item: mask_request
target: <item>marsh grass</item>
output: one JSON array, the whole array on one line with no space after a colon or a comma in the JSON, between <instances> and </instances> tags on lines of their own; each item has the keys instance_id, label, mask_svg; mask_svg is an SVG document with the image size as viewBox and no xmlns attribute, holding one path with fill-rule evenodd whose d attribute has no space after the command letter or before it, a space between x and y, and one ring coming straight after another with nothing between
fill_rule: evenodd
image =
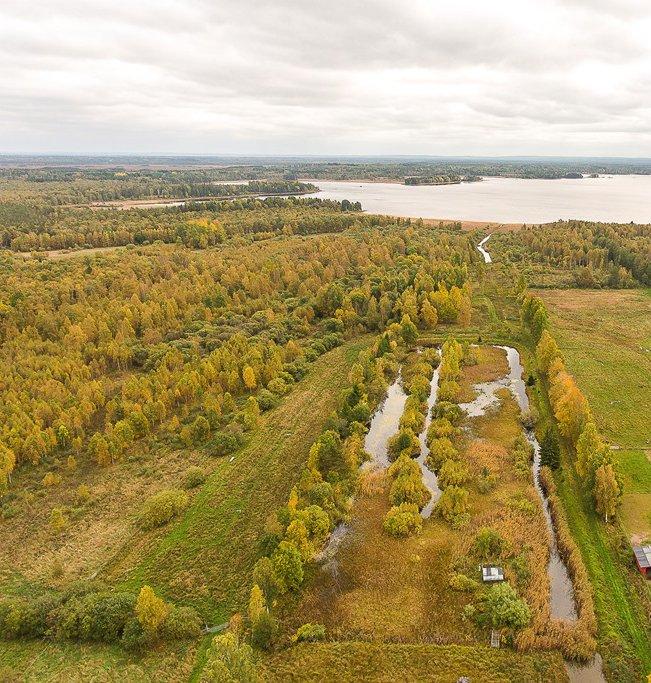
<instances>
[{"instance_id":1,"label":"marsh grass","mask_svg":"<svg viewBox=\"0 0 651 683\"><path fill-rule=\"evenodd\" d=\"M444 683L455 683L462 675L483 683L508 683L514 681L530 683L556 682L563 683L568 680L561 656L557 653L538 653L527 655L480 646L351 642L330 642L332 643L305 644L282 651L264 662L261 673L263 681L297 681L352 682L373 680L382 683L392 683L396 681L440 681Z\"/></svg>"}]
</instances>

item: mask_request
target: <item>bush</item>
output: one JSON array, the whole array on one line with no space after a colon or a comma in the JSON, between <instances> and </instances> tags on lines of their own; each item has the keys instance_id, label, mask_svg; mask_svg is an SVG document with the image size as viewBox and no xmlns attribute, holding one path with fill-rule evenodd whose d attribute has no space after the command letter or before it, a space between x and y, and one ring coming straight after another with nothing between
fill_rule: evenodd
<instances>
[{"instance_id":1,"label":"bush","mask_svg":"<svg viewBox=\"0 0 651 683\"><path fill-rule=\"evenodd\" d=\"M419 465L416 461L404 454L403 454L389 466L387 473L390 479L395 479L404 475L415 476L413 477L421 476L421 470Z\"/></svg>"},{"instance_id":2,"label":"bush","mask_svg":"<svg viewBox=\"0 0 651 683\"><path fill-rule=\"evenodd\" d=\"M281 587L275 570L274 565L269 557L262 557L256 563L253 570L253 580L261 589L268 604L272 604L279 592Z\"/></svg>"},{"instance_id":3,"label":"bush","mask_svg":"<svg viewBox=\"0 0 651 683\"><path fill-rule=\"evenodd\" d=\"M197 487L204 483L206 476L202 468L196 466L192 466L186 470L183 481L183 485L185 489L192 489Z\"/></svg>"},{"instance_id":4,"label":"bush","mask_svg":"<svg viewBox=\"0 0 651 683\"><path fill-rule=\"evenodd\" d=\"M446 419L453 425L458 425L461 421L464 414L461 408L453 402L442 400L439 394L437 402L433 407L431 413L433 419Z\"/></svg>"},{"instance_id":5,"label":"bush","mask_svg":"<svg viewBox=\"0 0 651 683\"><path fill-rule=\"evenodd\" d=\"M90 498L90 490L88 486L84 484L80 484L76 490L75 494L76 502L77 504L82 505L86 503Z\"/></svg>"},{"instance_id":6,"label":"bush","mask_svg":"<svg viewBox=\"0 0 651 683\"><path fill-rule=\"evenodd\" d=\"M54 533L59 533L63 531L67 526L69 521L62 508L53 508L50 515L50 521L49 519L50 526Z\"/></svg>"},{"instance_id":7,"label":"bush","mask_svg":"<svg viewBox=\"0 0 651 683\"><path fill-rule=\"evenodd\" d=\"M261 649L269 649L277 632L277 624L275 618L265 609L257 618L252 625L251 637L251 641L254 646Z\"/></svg>"},{"instance_id":8,"label":"bush","mask_svg":"<svg viewBox=\"0 0 651 683\"><path fill-rule=\"evenodd\" d=\"M498 479L497 475L491 473L485 467L486 471L481 474L477 481L477 487L479 492L483 494L487 494L496 488L498 484Z\"/></svg>"},{"instance_id":9,"label":"bush","mask_svg":"<svg viewBox=\"0 0 651 683\"><path fill-rule=\"evenodd\" d=\"M161 635L164 640L182 640L191 639L197 637L201 634L202 624L201 618L193 608L189 607L173 607L169 613L161 628Z\"/></svg>"},{"instance_id":10,"label":"bush","mask_svg":"<svg viewBox=\"0 0 651 683\"><path fill-rule=\"evenodd\" d=\"M412 458L420 453L420 442L412 430L408 428L403 428L388 440L387 447L390 460L394 460L405 451Z\"/></svg>"},{"instance_id":11,"label":"bush","mask_svg":"<svg viewBox=\"0 0 651 683\"><path fill-rule=\"evenodd\" d=\"M482 596L477 606L476 619L481 624L487 624L495 628L507 627L514 629L524 628L531 621L531 612L526 602L518 597L516 591L510 584L505 582L489 588Z\"/></svg>"},{"instance_id":12,"label":"bush","mask_svg":"<svg viewBox=\"0 0 651 683\"><path fill-rule=\"evenodd\" d=\"M136 618L132 618L125 625L120 642L125 649L131 651L140 650L148 643L148 639L142 626Z\"/></svg>"},{"instance_id":13,"label":"bush","mask_svg":"<svg viewBox=\"0 0 651 683\"><path fill-rule=\"evenodd\" d=\"M51 620L54 624L53 633L56 638L75 640L114 643L121 639L127 624L134 616L135 597L132 593L103 591L87 593L78 597L72 597L51 616Z\"/></svg>"},{"instance_id":14,"label":"bush","mask_svg":"<svg viewBox=\"0 0 651 683\"><path fill-rule=\"evenodd\" d=\"M225 432L217 432L211 441L212 455L219 457L222 457L230 454L236 451L240 445L240 440L236 435Z\"/></svg>"},{"instance_id":15,"label":"bush","mask_svg":"<svg viewBox=\"0 0 651 683\"><path fill-rule=\"evenodd\" d=\"M523 435L519 435L514 441L511 451L511 455L513 459L514 465L518 473L522 478L527 479L531 476L531 467L534 451L532 446Z\"/></svg>"},{"instance_id":16,"label":"bush","mask_svg":"<svg viewBox=\"0 0 651 683\"><path fill-rule=\"evenodd\" d=\"M326 630L324 625L307 623L299 627L292 639L293 643L302 642L314 642L324 640L326 635Z\"/></svg>"},{"instance_id":17,"label":"bush","mask_svg":"<svg viewBox=\"0 0 651 683\"><path fill-rule=\"evenodd\" d=\"M294 545L286 541L282 541L274 552L271 558L275 574L277 579L280 592L283 593L293 589L297 589L302 583L304 575L301 553Z\"/></svg>"},{"instance_id":18,"label":"bush","mask_svg":"<svg viewBox=\"0 0 651 683\"><path fill-rule=\"evenodd\" d=\"M53 472L48 472L43 478L42 483L44 487L53 486L57 485L61 483L62 479L61 475Z\"/></svg>"},{"instance_id":19,"label":"bush","mask_svg":"<svg viewBox=\"0 0 651 683\"><path fill-rule=\"evenodd\" d=\"M449 585L453 590L460 591L477 591L480 587L479 582L462 574L453 574L449 580Z\"/></svg>"},{"instance_id":20,"label":"bush","mask_svg":"<svg viewBox=\"0 0 651 683\"><path fill-rule=\"evenodd\" d=\"M449 380L441 382L438 392L438 396L441 401L453 403L457 402L460 392L460 388L459 383Z\"/></svg>"},{"instance_id":21,"label":"bush","mask_svg":"<svg viewBox=\"0 0 651 683\"><path fill-rule=\"evenodd\" d=\"M287 393L289 389L285 381L279 377L277 377L268 382L267 389L274 394L278 396L281 396Z\"/></svg>"},{"instance_id":22,"label":"bush","mask_svg":"<svg viewBox=\"0 0 651 683\"><path fill-rule=\"evenodd\" d=\"M427 434L427 442L430 443L433 439L447 438L451 440L459 434L459 430L446 418L434 418L430 424Z\"/></svg>"},{"instance_id":23,"label":"bush","mask_svg":"<svg viewBox=\"0 0 651 683\"><path fill-rule=\"evenodd\" d=\"M258 680L252 649L248 644L239 642L238 636L230 631L214 637L208 650L206 662L200 679L201 683L214 683L215 681L253 683Z\"/></svg>"},{"instance_id":24,"label":"bush","mask_svg":"<svg viewBox=\"0 0 651 683\"><path fill-rule=\"evenodd\" d=\"M502 538L498 532L491 528L487 527L483 527L478 532L474 541L473 548L479 558L486 561L491 560L496 560L500 558L506 546L506 541Z\"/></svg>"},{"instance_id":25,"label":"bush","mask_svg":"<svg viewBox=\"0 0 651 683\"><path fill-rule=\"evenodd\" d=\"M410 503L404 503L400 505L392 507L386 514L383 526L386 532L393 536L404 537L420 533L422 530L422 519L419 513L418 506Z\"/></svg>"},{"instance_id":26,"label":"bush","mask_svg":"<svg viewBox=\"0 0 651 683\"><path fill-rule=\"evenodd\" d=\"M433 439L430 444L430 451L428 455L428 465L433 471L438 473L444 463L448 460L457 460L459 456L457 449L453 445L451 441L447 438L442 438L438 439Z\"/></svg>"},{"instance_id":27,"label":"bush","mask_svg":"<svg viewBox=\"0 0 651 683\"><path fill-rule=\"evenodd\" d=\"M262 411L267 411L275 407L280 402L277 396L267 389L262 389L257 393L257 398L259 406Z\"/></svg>"},{"instance_id":28,"label":"bush","mask_svg":"<svg viewBox=\"0 0 651 683\"><path fill-rule=\"evenodd\" d=\"M145 502L137 520L139 525L142 529L147 530L162 526L186 509L189 503L189 498L187 493L179 489L170 489L161 491L153 495Z\"/></svg>"},{"instance_id":29,"label":"bush","mask_svg":"<svg viewBox=\"0 0 651 683\"><path fill-rule=\"evenodd\" d=\"M397 477L391 486L390 495L390 501L393 506L398 506L404 503L410 503L415 505L420 509L426 506L431 498L431 493L424 484L422 480L422 476L419 470L418 475L408 474L403 474Z\"/></svg>"},{"instance_id":30,"label":"bush","mask_svg":"<svg viewBox=\"0 0 651 683\"><path fill-rule=\"evenodd\" d=\"M438 474L438 483L440 488L443 489L451 485L460 486L466 483L469 478L469 474L467 466L463 462L451 460L446 460L441 467Z\"/></svg>"},{"instance_id":31,"label":"bush","mask_svg":"<svg viewBox=\"0 0 651 683\"><path fill-rule=\"evenodd\" d=\"M59 599L52 595L47 595L27 600L10 600L0 603L0 638L9 639L22 637L27 638L40 638L47 634L49 623L49 614L58 607Z\"/></svg>"},{"instance_id":32,"label":"bush","mask_svg":"<svg viewBox=\"0 0 651 683\"><path fill-rule=\"evenodd\" d=\"M457 522L461 517L467 513L468 505L468 490L457 486L449 486L443 492L437 503L436 508L441 517L451 523Z\"/></svg>"}]
</instances>

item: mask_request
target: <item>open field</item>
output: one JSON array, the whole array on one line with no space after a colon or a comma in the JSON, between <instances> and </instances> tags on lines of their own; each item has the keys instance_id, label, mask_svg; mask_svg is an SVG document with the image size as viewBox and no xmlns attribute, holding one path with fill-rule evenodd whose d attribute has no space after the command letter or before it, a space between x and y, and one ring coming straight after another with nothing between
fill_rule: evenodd
<instances>
[{"instance_id":1,"label":"open field","mask_svg":"<svg viewBox=\"0 0 651 683\"><path fill-rule=\"evenodd\" d=\"M344 642L339 643L305 644L284 651L264 661L262 673L263 681L353 681L370 680L386 683L397 681L428 681L436 683L456 683L460 676L469 676L470 680L485 683L522 683L549 682L562 683L568 680L560 655L556 653L524 655L477 646L473 646Z\"/></svg>"},{"instance_id":2,"label":"open field","mask_svg":"<svg viewBox=\"0 0 651 683\"><path fill-rule=\"evenodd\" d=\"M616 450L616 459L624 481L623 522L630 536L638 541L651 538L651 432L648 425L651 412L651 290L594 291L590 290L542 290L538 293L546 301L551 317L552 330L581 389L588 399L600 430Z\"/></svg>"}]
</instances>

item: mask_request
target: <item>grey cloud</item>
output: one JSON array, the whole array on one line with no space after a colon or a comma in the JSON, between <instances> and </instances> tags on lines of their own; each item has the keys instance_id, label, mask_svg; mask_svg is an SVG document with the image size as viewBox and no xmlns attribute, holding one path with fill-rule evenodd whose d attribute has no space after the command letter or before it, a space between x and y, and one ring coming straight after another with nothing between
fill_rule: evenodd
<instances>
[{"instance_id":1,"label":"grey cloud","mask_svg":"<svg viewBox=\"0 0 651 683\"><path fill-rule=\"evenodd\" d=\"M542 3L535 0L457 0L453 3L341 0L297 3L286 0L143 0L129 3L104 0L5 0L0 7L0 151L50 151L332 153L525 153L585 153L586 144L594 144L593 154L627 152L650 155L651 9L644 0L567 0Z\"/></svg>"}]
</instances>

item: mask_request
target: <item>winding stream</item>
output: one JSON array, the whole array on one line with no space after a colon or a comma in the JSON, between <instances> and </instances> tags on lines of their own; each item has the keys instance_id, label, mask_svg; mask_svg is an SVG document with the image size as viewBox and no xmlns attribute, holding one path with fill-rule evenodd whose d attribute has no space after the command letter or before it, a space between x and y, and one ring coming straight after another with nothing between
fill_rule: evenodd
<instances>
[{"instance_id":1,"label":"winding stream","mask_svg":"<svg viewBox=\"0 0 651 683\"><path fill-rule=\"evenodd\" d=\"M420 448L420 454L417 460L421 468L424 483L431 493L431 497L429 503L425 506L421 512L421 516L426 519L430 517L434 507L441 494L436 474L428 468L426 462L429 451L427 444L427 433L432 420L431 411L437 400L440 369L440 363L439 366L434 370L430 385L430 394L427 401L427 412L423 429L419 436ZM438 349L439 359L441 355L441 349Z\"/></svg>"},{"instance_id":2,"label":"winding stream","mask_svg":"<svg viewBox=\"0 0 651 683\"><path fill-rule=\"evenodd\" d=\"M488 241L491 237L492 233L487 236L481 240L477 247L478 251L483 255L485 263L492 263L491 257L488 251L483 247Z\"/></svg>"},{"instance_id":3,"label":"winding stream","mask_svg":"<svg viewBox=\"0 0 651 683\"><path fill-rule=\"evenodd\" d=\"M566 566L559 554L557 546L556 533L553 525L549 508L549 503L540 484L540 446L533 430L525 430L526 437L534 450L534 457L532 467L534 485L541 500L544 514L550 537L550 555L548 569L551 587L550 596L551 617L574 621L578 618L574 596L573 586ZM523 370L518 351L512 347L500 346L506 352L510 370L508 378L510 389L522 412L529 410L529 401L526 391L525 383L522 378Z\"/></svg>"},{"instance_id":4,"label":"winding stream","mask_svg":"<svg viewBox=\"0 0 651 683\"><path fill-rule=\"evenodd\" d=\"M558 551L556 536L549 509L549 504L540 483L540 446L533 430L525 430L525 436L534 449L532 468L534 485L542 503L543 511L549 534L549 546L550 552L548 572L550 580L550 609L552 617L573 622L578 618L572 583L567 568ZM401 373L389 387L385 399L374 413L365 439L364 446L372 460L364 466L375 466L383 469L389 466L387 440L397 432L407 398L402 386ZM518 351L513 347L497 346L506 352L509 369L508 374L500 379L475 385L476 399L459 405L471 418L483 415L489 407L500 402L496 392L503 387L509 389L522 412L529 410L529 402L523 377L523 369ZM427 431L431 423L431 410L437 401L440 365L433 372L427 404L427 413L423 429L419 436L420 446L420 455L417 459L423 474L423 481L433 496L421 513L424 518L429 517L440 494L436 476L426 465L428 449L426 441ZM343 523L335 528L325 548L316 559L323 562L323 569L336 576L338 572L337 552L351 526ZM599 653L585 666L566 663L566 669L571 683L605 683Z\"/></svg>"},{"instance_id":5,"label":"winding stream","mask_svg":"<svg viewBox=\"0 0 651 683\"><path fill-rule=\"evenodd\" d=\"M388 439L398 431L400 419L404 410L407 397L402 386L402 378L399 372L397 377L389 387L384 400L373 414L364 442L364 449L371 457L370 461L363 464L361 468L377 467L381 469L387 468L389 464L387 445ZM322 563L322 569L330 573L335 577L338 573L338 563L336 555L350 528L350 524L342 522L336 526L323 550L314 558Z\"/></svg>"},{"instance_id":6,"label":"winding stream","mask_svg":"<svg viewBox=\"0 0 651 683\"><path fill-rule=\"evenodd\" d=\"M558 551L556 536L549 509L549 503L540 483L540 446L533 430L525 430L525 436L534 449L532 468L534 485L542 503L543 512L549 533L550 555L548 565L548 573L550 580L550 611L552 617L574 622L578 618L572 582L565 564ZM528 411L529 403L525 383L522 378L523 370L518 350L507 346L497 346L506 352L509 369L508 375L498 380L474 385L477 395L474 401L459 405L471 417L483 415L488 407L498 402L497 391L501 388L509 388L521 411ZM601 658L598 652L590 663L582 666L566 663L566 669L571 683L600 683L605 681L602 671Z\"/></svg>"},{"instance_id":7,"label":"winding stream","mask_svg":"<svg viewBox=\"0 0 651 683\"><path fill-rule=\"evenodd\" d=\"M388 439L398 431L400 419L404 410L407 396L402 386L402 378L399 372L396 380L389 386L385 399L375 412L372 418L364 443L364 449L371 457L371 464L384 468L388 467L390 463L388 457L387 445Z\"/></svg>"},{"instance_id":8,"label":"winding stream","mask_svg":"<svg viewBox=\"0 0 651 683\"><path fill-rule=\"evenodd\" d=\"M403 389L401 373L397 377L389 387L384 400L373 414L364 442L364 449L371 457L370 461L361 466L364 468L375 467L385 470L390 464L387 447L389 438L397 433L407 399L407 395ZM420 455L417 459L423 474L423 481L432 494L430 501L420 513L425 518L429 517L441 492L437 484L437 477L426 465L428 450L426 441L427 431L431 422L431 409L436 402L438 390L439 368L436 368L432 376L430 394L427 401L427 413L423 430L419 436L420 446ZM334 574L338 571L336 555L350 528L348 523L340 523L333 531L324 549L317 555L316 560L323 563L323 569Z\"/></svg>"}]
</instances>

